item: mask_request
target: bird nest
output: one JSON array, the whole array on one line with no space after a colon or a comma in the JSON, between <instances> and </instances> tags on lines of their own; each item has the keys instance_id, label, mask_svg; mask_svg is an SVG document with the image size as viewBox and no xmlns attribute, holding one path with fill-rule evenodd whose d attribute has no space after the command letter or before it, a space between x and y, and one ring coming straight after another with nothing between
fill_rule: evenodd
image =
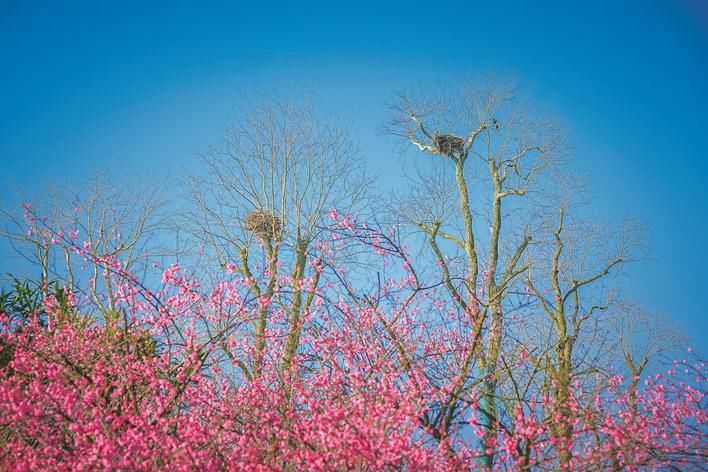
<instances>
[{"instance_id":1,"label":"bird nest","mask_svg":"<svg viewBox=\"0 0 708 472\"><path fill-rule=\"evenodd\" d=\"M281 218L277 215L269 211L262 209L249 212L245 217L243 223L244 228L252 233L257 237L265 241L277 238L280 234L283 228L283 223Z\"/></svg>"},{"instance_id":2,"label":"bird nest","mask_svg":"<svg viewBox=\"0 0 708 472\"><path fill-rule=\"evenodd\" d=\"M449 157L455 154L460 155L462 152L464 143L464 139L458 136L452 135L437 135L433 137L433 143L435 150L435 152L441 155Z\"/></svg>"},{"instance_id":3,"label":"bird nest","mask_svg":"<svg viewBox=\"0 0 708 472\"><path fill-rule=\"evenodd\" d=\"M120 346L127 352L132 353L141 358L146 358L155 356L157 347L156 341L148 331L142 330L132 331L128 332L124 329L120 329L116 335L117 336L116 343Z\"/></svg>"}]
</instances>

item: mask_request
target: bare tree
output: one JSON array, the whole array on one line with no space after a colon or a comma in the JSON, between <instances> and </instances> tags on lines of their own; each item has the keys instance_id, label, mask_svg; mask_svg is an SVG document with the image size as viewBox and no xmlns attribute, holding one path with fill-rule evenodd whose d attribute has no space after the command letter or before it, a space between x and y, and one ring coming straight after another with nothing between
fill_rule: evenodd
<instances>
[{"instance_id":1,"label":"bare tree","mask_svg":"<svg viewBox=\"0 0 708 472\"><path fill-rule=\"evenodd\" d=\"M206 171L190 175L186 180L189 196L194 204L188 215L192 235L211 259L213 267L233 267L248 280L255 296L270 299L277 295L277 302L288 314L287 340L282 362L286 368L290 366L299 344L303 314L310 310L322 267L310 247L321 229L324 216L334 208L350 212L364 199L371 182L364 174L357 147L345 129L334 120L323 120L316 113L307 98L287 101L262 96L255 99L245 98L221 144L211 147L200 156ZM266 344L265 335L270 308L263 304L254 325L255 343L254 362L249 371L245 369L246 376L257 376L261 370ZM262 249L267 269L258 274L254 268L253 255ZM281 277L287 277L293 293L285 293L278 284ZM312 287L304 287L303 282L309 275L313 280Z\"/></svg>"},{"instance_id":2,"label":"bare tree","mask_svg":"<svg viewBox=\"0 0 708 472\"><path fill-rule=\"evenodd\" d=\"M636 412L636 391L641 377L651 361L656 359L659 355L680 347L686 343L686 338L676 327L672 326L666 316L650 313L633 303L624 302L618 304L610 319L610 323L614 330L621 352L623 362L631 377L630 384L630 401L632 401L632 407Z\"/></svg>"},{"instance_id":3,"label":"bare tree","mask_svg":"<svg viewBox=\"0 0 708 472\"><path fill-rule=\"evenodd\" d=\"M451 298L470 316L474 329L471 352L460 368L463 379L472 376L475 364L482 380L480 410L486 435L481 445L482 466L491 468L494 456L486 453L485 443L497 435L497 409L495 395L504 327L504 308L510 288L529 267L522 262L533 236L528 231L529 219L514 214L523 206L518 200L528 195L539 178L563 157L563 147L556 128L548 121L531 119L528 113L515 98L514 90L490 78L480 84L466 83L456 90L442 90L434 94L400 93L391 106L392 118L386 130L437 161L434 172L419 179L419 189L404 207L400 215L422 232L440 270L440 274ZM434 426L443 438L454 418L467 385L463 384L453 392ZM459 253L462 257L462 262L450 268L450 262ZM483 225L478 222L480 218L488 224ZM450 205L457 201L457 209Z\"/></svg>"},{"instance_id":4,"label":"bare tree","mask_svg":"<svg viewBox=\"0 0 708 472\"><path fill-rule=\"evenodd\" d=\"M109 177L105 172L97 172L78 182L53 183L42 186L42 191L29 195L17 192L23 204L16 211L8 208L3 209L2 235L16 250L32 269L40 267L42 292L45 296L51 279L71 290L83 290L102 316L117 317L116 295L112 292L111 272L96 264L86 264L87 255L94 260L107 256L119 257L125 270L137 273L148 270L150 263L164 251L160 237L165 229L163 210L166 204L166 187L157 180L150 178ZM77 245L84 254L78 254Z\"/></svg>"},{"instance_id":5,"label":"bare tree","mask_svg":"<svg viewBox=\"0 0 708 472\"><path fill-rule=\"evenodd\" d=\"M535 237L534 253L524 281L535 296L552 327L551 347L541 350L544 354L533 361L543 369L545 377L544 394L551 393L564 421L554 423L552 431L560 443L559 456L562 468L571 461L572 413L570 394L572 383L585 374L598 372L598 363L592 352L604 335L599 314L606 312L613 304L617 285L614 277L624 265L641 257L643 247L640 226L629 218L617 227L608 226L597 220L585 221L577 216L584 190L577 176L567 177L556 173L555 185L546 192L548 226Z\"/></svg>"}]
</instances>

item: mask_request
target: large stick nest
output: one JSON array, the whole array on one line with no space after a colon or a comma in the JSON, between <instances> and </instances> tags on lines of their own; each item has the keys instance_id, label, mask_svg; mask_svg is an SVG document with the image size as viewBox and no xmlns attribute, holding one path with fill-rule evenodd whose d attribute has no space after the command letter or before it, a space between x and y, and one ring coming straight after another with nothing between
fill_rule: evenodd
<instances>
[{"instance_id":1,"label":"large stick nest","mask_svg":"<svg viewBox=\"0 0 708 472\"><path fill-rule=\"evenodd\" d=\"M436 153L445 156L450 157L456 154L458 156L463 152L464 139L458 136L452 135L437 135L433 137L433 143Z\"/></svg>"},{"instance_id":2,"label":"large stick nest","mask_svg":"<svg viewBox=\"0 0 708 472\"><path fill-rule=\"evenodd\" d=\"M283 227L282 219L277 215L265 209L260 209L249 212L245 217L243 223L244 228L252 233L257 237L265 241L269 241L275 239L281 234Z\"/></svg>"}]
</instances>

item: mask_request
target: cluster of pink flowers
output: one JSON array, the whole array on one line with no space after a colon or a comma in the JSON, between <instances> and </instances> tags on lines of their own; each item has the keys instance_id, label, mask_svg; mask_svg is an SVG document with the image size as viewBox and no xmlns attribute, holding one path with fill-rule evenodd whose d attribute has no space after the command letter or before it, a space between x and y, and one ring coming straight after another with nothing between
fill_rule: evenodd
<instances>
[{"instance_id":1,"label":"cluster of pink flowers","mask_svg":"<svg viewBox=\"0 0 708 472\"><path fill-rule=\"evenodd\" d=\"M207 469L217 468L221 462L216 452L224 446L216 428L222 419L209 405L217 400L213 383L203 377L192 377L189 382L179 382L180 375L190 370L190 364L170 365L169 356L149 353L150 344L137 333L127 336L119 332L112 334L97 326L83 327L68 323L50 331L33 323L11 333L3 333L3 348L13 347L12 360L0 371L0 415L2 423L0 462L4 470L92 470L106 468L146 470L164 467L187 469L197 464ZM179 412L188 404L187 411Z\"/></svg>"},{"instance_id":2,"label":"cluster of pink flowers","mask_svg":"<svg viewBox=\"0 0 708 472\"><path fill-rule=\"evenodd\" d=\"M179 355L156 347L148 333L137 330L130 333L68 323L50 331L34 323L13 332L3 332L3 350L12 345L12 359L0 372L0 415L2 422L0 462L5 469L89 470L115 468L134 470L168 469L173 470L269 470L285 468L327 470L360 468L374 470L397 468L430 469L445 465L449 459L417 437L418 415L422 408L420 392L382 358L373 368L352 357L342 357L340 352L328 352L327 367L312 374L285 379L272 368L255 381L234 386L220 368L209 371L203 367L204 356L186 350ZM319 340L321 349L345 347L333 340Z\"/></svg>"},{"instance_id":3,"label":"cluster of pink flowers","mask_svg":"<svg viewBox=\"0 0 708 472\"><path fill-rule=\"evenodd\" d=\"M252 280L240 276L227 264L223 279L208 284L197 280L176 264L165 270L158 288L150 291L109 254L86 260L112 272L119 320L84 317L78 294L70 293L62 306L52 294L43 300L49 322L41 325L35 316L21 326L0 313L0 470L156 470L468 470L479 465L480 454L495 455L495 470L559 469L559 453L567 451L573 470L601 468L634 470L693 467L706 455L705 369L699 360L648 379L635 391L620 376L598 383L586 392L579 383L570 386L570 400L562 406L537 391L504 406L495 422L497 437L487 435L479 421L480 405L471 375L460 375L461 359L470 359L474 316L454 310L431 289L414 298L421 289L405 248L396 249L389 236L332 211L334 245L355 237L370 249L373 257L402 259L405 274L383 282L376 300L357 305L346 280L346 267L337 267L341 287L330 281L318 288L308 276L299 283L319 298L298 323L302 333L293 367L283 366L288 314L277 293L253 295ZM254 372L255 341L250 328L263 310L269 313L263 368ZM443 435L439 420L452 398L457 400L463 390L465 398ZM553 429L566 422L572 432L569 444L562 441ZM514 365L520 369L529 362L530 352L524 346ZM433 310L456 323L433 323ZM334 250L328 241L320 241L323 258ZM321 259L315 260L313 274L322 272ZM70 235L78 248L91 247ZM284 276L277 287L286 287L290 280Z\"/></svg>"}]
</instances>

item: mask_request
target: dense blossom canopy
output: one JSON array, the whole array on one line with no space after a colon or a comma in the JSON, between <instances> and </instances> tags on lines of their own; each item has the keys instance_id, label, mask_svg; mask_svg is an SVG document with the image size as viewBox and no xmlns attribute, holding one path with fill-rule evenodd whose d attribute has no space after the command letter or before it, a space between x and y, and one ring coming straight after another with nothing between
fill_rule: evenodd
<instances>
[{"instance_id":1,"label":"dense blossom canopy","mask_svg":"<svg viewBox=\"0 0 708 472\"><path fill-rule=\"evenodd\" d=\"M649 377L637 386L616 375L600 375L594 384L573 383L569 401L560 408L548 391L530 389L519 400L508 402L495 426L499 432L490 441L480 422L480 405L473 382L456 418L443 435L436 420L458 386L468 383L454 366L467 356L474 319L467 313L449 311L451 325L431 325L428 310L450 310L434 291L422 294L406 253L392 246L390 236L333 211L329 239L317 243L323 258L353 241L388 266L399 263L403 274L381 282L378 303L356 304L355 287L346 281L347 266L338 267L341 283L311 288L318 298L301 323L300 347L292 363L285 363L287 315L275 296L254 295L247 278L226 267L220 281L200 281L176 264L163 271L161 283L150 290L113 255L90 256L75 232L47 233L45 238L68 242L88 262L111 274L112 291L120 299L115 312L89 316L92 304L80 292L48 291L34 312L2 314L0 385L0 467L4 470L158 470L466 470L479 466L480 455L495 453L495 470L557 469L561 451L570 451L570 467L576 470L599 468L635 470L697 467L706 455L705 365L695 358L678 363L666 374ZM268 341L261 370L253 369L254 341L249 328L263 308L269 310ZM533 367L532 356L517 346L516 372ZM566 422L572 430L572 444L564 444L553 429ZM282 278L279 291L286 294L291 280ZM314 283L311 276L299 282L304 286Z\"/></svg>"}]
</instances>

